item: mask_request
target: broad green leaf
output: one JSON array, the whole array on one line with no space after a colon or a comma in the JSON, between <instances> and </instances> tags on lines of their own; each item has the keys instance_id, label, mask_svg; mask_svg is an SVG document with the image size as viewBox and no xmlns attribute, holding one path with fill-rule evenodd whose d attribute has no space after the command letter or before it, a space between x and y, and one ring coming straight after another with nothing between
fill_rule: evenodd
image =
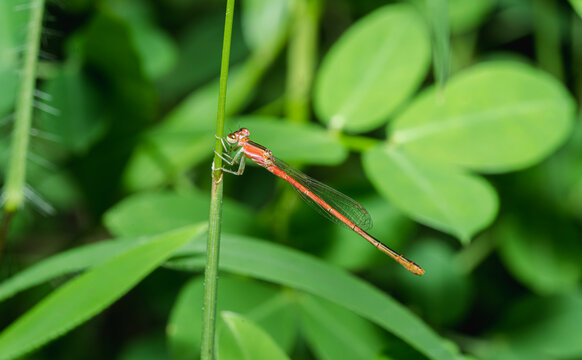
<instances>
[{"instance_id":1,"label":"broad green leaf","mask_svg":"<svg viewBox=\"0 0 582 360\"><path fill-rule=\"evenodd\" d=\"M580 342L580 325L582 321L582 295L578 289L568 294L542 298L530 297L516 303L501 317L502 323L493 335L502 340L502 345L510 349L514 354L522 356L512 358L529 358L522 355L535 352L541 359L574 359L582 357L582 342Z\"/></svg>"},{"instance_id":2,"label":"broad green leaf","mask_svg":"<svg viewBox=\"0 0 582 360\"><path fill-rule=\"evenodd\" d=\"M422 158L459 165L485 172L504 172L523 168L539 162L563 143L571 132L575 111L574 102L564 87L552 77L540 71L519 63L499 61L477 65L453 77L442 92L433 87L417 98L391 125L392 141L407 152Z\"/></svg>"},{"instance_id":3,"label":"broad green leaf","mask_svg":"<svg viewBox=\"0 0 582 360\"><path fill-rule=\"evenodd\" d=\"M289 1L285 0L247 0L242 3L242 20L243 34L248 45L255 51L259 50L263 47L280 41L286 32L289 19Z\"/></svg>"},{"instance_id":4,"label":"broad green leaf","mask_svg":"<svg viewBox=\"0 0 582 360\"><path fill-rule=\"evenodd\" d=\"M132 236L151 235L164 232L194 223L208 221L208 213L210 205L210 195L197 192L182 194L166 191L139 192L127 198L117 204L104 215L104 222L110 231L117 236ZM223 205L223 230L240 231L244 233L253 223L252 213L247 208L226 199Z\"/></svg>"},{"instance_id":5,"label":"broad green leaf","mask_svg":"<svg viewBox=\"0 0 582 360\"><path fill-rule=\"evenodd\" d=\"M506 342L502 340L492 341L484 345L486 346L477 347L472 351L477 355L479 360L517 360L521 359L534 360L555 360L543 354L538 351L534 351L530 349L516 349Z\"/></svg>"},{"instance_id":6,"label":"broad green leaf","mask_svg":"<svg viewBox=\"0 0 582 360\"><path fill-rule=\"evenodd\" d=\"M465 0L448 0L446 6L448 15L447 20L449 23L450 29L453 34L461 34L469 32L473 30L483 23L494 9L499 0L473 0L469 2ZM410 0L410 1L424 10L427 18L430 22L430 17L434 15L428 10L435 0Z\"/></svg>"},{"instance_id":7,"label":"broad green leaf","mask_svg":"<svg viewBox=\"0 0 582 360\"><path fill-rule=\"evenodd\" d=\"M386 294L367 283L344 271L300 252L251 238L237 235L223 234L222 241L220 265L222 270L275 283L307 292L333 302L378 325L402 340L430 359L454 359L453 353L441 338L414 314ZM184 258L171 261L173 267L183 270L198 270L204 268L205 258L198 256L188 260ZM189 243L191 253L196 254L201 252L205 245L205 239L200 238ZM404 272L397 264L391 264ZM184 257L189 254L185 252L180 256Z\"/></svg>"},{"instance_id":8,"label":"broad green leaf","mask_svg":"<svg viewBox=\"0 0 582 360\"><path fill-rule=\"evenodd\" d=\"M48 169L44 168L40 171L32 175L33 165L28 168L30 174L29 179L34 189L53 207L58 211L68 211L78 204L82 196L78 185L70 173L63 171L55 172L54 169ZM42 168L39 166L39 170Z\"/></svg>"},{"instance_id":9,"label":"broad green leaf","mask_svg":"<svg viewBox=\"0 0 582 360\"><path fill-rule=\"evenodd\" d=\"M578 16L582 18L582 0L569 0L571 5L574 9L577 12Z\"/></svg>"},{"instance_id":10,"label":"broad green leaf","mask_svg":"<svg viewBox=\"0 0 582 360\"><path fill-rule=\"evenodd\" d=\"M444 242L430 239L420 242L415 242L414 247L408 248L405 255L424 267L425 273L421 278L405 276L402 272L396 274L400 284L402 296L410 302L418 311L421 316L432 324L442 327L453 326L463 319L471 305L472 286L467 274L463 272L451 246Z\"/></svg>"},{"instance_id":11,"label":"broad green leaf","mask_svg":"<svg viewBox=\"0 0 582 360\"><path fill-rule=\"evenodd\" d=\"M284 360L290 358L277 345L265 330L261 328L249 319L238 314L231 312L224 311L220 314L223 324L218 333L217 350L217 357L223 360L246 360L261 359Z\"/></svg>"},{"instance_id":12,"label":"broad green leaf","mask_svg":"<svg viewBox=\"0 0 582 360\"><path fill-rule=\"evenodd\" d=\"M287 350L291 349L297 334L297 324L296 316L292 302L292 298L274 286L255 281L227 276L221 276L219 283L217 311L233 311L243 315L256 323L268 332L280 347ZM203 277L197 277L186 284L182 289L172 310L167 328L170 349L173 359L180 360L193 359L198 358L200 351L200 343L202 327L202 321Z\"/></svg>"},{"instance_id":13,"label":"broad green leaf","mask_svg":"<svg viewBox=\"0 0 582 360\"><path fill-rule=\"evenodd\" d=\"M132 36L137 50L140 55L145 74L152 79L157 79L170 71L177 61L178 53L176 46L169 35L154 25L147 23L130 23Z\"/></svg>"},{"instance_id":14,"label":"broad green leaf","mask_svg":"<svg viewBox=\"0 0 582 360\"><path fill-rule=\"evenodd\" d=\"M113 93L109 93L108 99L114 104L125 107L124 111L134 113L132 118L124 119L122 123L113 123L112 126L125 129L135 129L138 125L142 126L146 119L152 118L155 111L157 95L150 79L146 77L142 60L134 45L132 31L127 22L103 8L99 10L89 23L83 34L81 52L85 59L87 66L96 68L110 83L103 81Z\"/></svg>"},{"instance_id":15,"label":"broad green leaf","mask_svg":"<svg viewBox=\"0 0 582 360\"><path fill-rule=\"evenodd\" d=\"M137 146L129 161L124 177L125 186L134 191L155 188L175 178L188 167L197 165L210 157L212 146L215 142L212 133L209 129L201 129L207 131L184 129L183 131L156 129L144 135L141 142Z\"/></svg>"},{"instance_id":16,"label":"broad green leaf","mask_svg":"<svg viewBox=\"0 0 582 360\"><path fill-rule=\"evenodd\" d=\"M133 43L140 58L145 74L152 79L156 79L168 72L175 65L178 55L178 51L170 36L156 26L153 20L153 15L155 11L148 2L134 1L108 1L106 7L125 21L129 27Z\"/></svg>"},{"instance_id":17,"label":"broad green leaf","mask_svg":"<svg viewBox=\"0 0 582 360\"><path fill-rule=\"evenodd\" d=\"M71 63L66 65L55 77L47 81L43 89L49 98L50 112L46 111L40 112L39 128L56 137L56 141L64 146L69 150L76 153L84 153L105 131L109 121L103 109L105 104L94 84L82 73L80 65Z\"/></svg>"},{"instance_id":18,"label":"broad green leaf","mask_svg":"<svg viewBox=\"0 0 582 360\"><path fill-rule=\"evenodd\" d=\"M449 13L451 32L456 33L460 33L467 32L474 29L486 20L487 16L493 11L498 1L499 0L474 0L470 1L462 0L449 0Z\"/></svg>"},{"instance_id":19,"label":"broad green leaf","mask_svg":"<svg viewBox=\"0 0 582 360\"><path fill-rule=\"evenodd\" d=\"M365 282L346 272L300 252L262 241L257 241L246 237L224 234L221 255L221 269L239 274L253 277L291 287L316 295L346 308L387 330L407 343L430 359L453 359L453 356L444 344L443 340L414 314L383 292Z\"/></svg>"},{"instance_id":20,"label":"broad green leaf","mask_svg":"<svg viewBox=\"0 0 582 360\"><path fill-rule=\"evenodd\" d=\"M316 79L314 94L314 105L318 117L331 128L342 129L353 132L363 132L373 129L386 122L393 111L417 89L427 72L430 60L430 44L428 31L421 16L409 4L398 4L383 7L362 18L345 33L331 49L324 59Z\"/></svg>"},{"instance_id":21,"label":"broad green leaf","mask_svg":"<svg viewBox=\"0 0 582 360\"><path fill-rule=\"evenodd\" d=\"M126 239L118 239L114 241L104 241L75 248L58 254L37 263L9 278L0 284L0 302L18 293L34 286L44 283L53 279L92 267L102 263L125 251L148 241L147 238L138 239L136 238L130 238Z\"/></svg>"},{"instance_id":22,"label":"broad green leaf","mask_svg":"<svg viewBox=\"0 0 582 360\"><path fill-rule=\"evenodd\" d=\"M232 119L229 124L248 128L251 133L251 139L272 151L275 156L287 162L299 162L305 164L311 164L332 165L341 163L347 156L347 150L343 147L338 138L321 127L311 124L301 124L288 122L283 119L279 119L268 117L252 116L254 117L237 117Z\"/></svg>"},{"instance_id":23,"label":"broad green leaf","mask_svg":"<svg viewBox=\"0 0 582 360\"><path fill-rule=\"evenodd\" d=\"M464 243L468 242L471 236L491 223L497 212L498 203L496 194L492 187L481 178L463 172L458 169L429 161L411 155L385 145L376 147L364 153L363 161L364 169L369 178L379 192L401 210L417 221L440 230L454 235Z\"/></svg>"},{"instance_id":24,"label":"broad green leaf","mask_svg":"<svg viewBox=\"0 0 582 360\"><path fill-rule=\"evenodd\" d=\"M351 312L331 302L313 296L305 295L300 298L299 303L301 307L302 330L305 334L306 340L315 353L318 359L329 360L341 359L346 360L373 359L380 351L384 345L384 340L377 329L368 322Z\"/></svg>"},{"instance_id":25,"label":"broad green leaf","mask_svg":"<svg viewBox=\"0 0 582 360\"><path fill-rule=\"evenodd\" d=\"M544 295L568 292L578 287L582 276L582 267L579 262L582 257L582 246L580 239L579 232L567 222L553 221L549 219L537 219L528 217L527 224L521 224L514 218L505 219L499 225L499 229L495 232L501 256L507 269L511 272L516 279L535 292Z\"/></svg>"},{"instance_id":26,"label":"broad green leaf","mask_svg":"<svg viewBox=\"0 0 582 360\"><path fill-rule=\"evenodd\" d=\"M72 280L51 294L0 333L0 359L10 359L18 357L39 347L69 331L100 312L128 291L157 267L173 253L195 236L206 229L206 225L199 225L175 231L154 237L150 241L128 250Z\"/></svg>"}]
</instances>

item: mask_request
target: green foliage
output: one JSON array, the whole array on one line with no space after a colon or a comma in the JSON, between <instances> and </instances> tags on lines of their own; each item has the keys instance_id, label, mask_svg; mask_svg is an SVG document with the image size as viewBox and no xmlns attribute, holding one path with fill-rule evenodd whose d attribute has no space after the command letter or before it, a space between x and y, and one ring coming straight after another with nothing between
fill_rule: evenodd
<instances>
[{"instance_id":1,"label":"green foliage","mask_svg":"<svg viewBox=\"0 0 582 360\"><path fill-rule=\"evenodd\" d=\"M253 139L278 157L362 202L375 221L370 233L426 269L423 277L412 276L352 231L333 225L302 204L289 185L256 166L248 166L242 178L225 174L218 298L217 357L239 359L580 359L582 254L582 124L579 117L582 82L580 40L582 22L580 1L464 0L359 1L325 2L318 0L244 0L235 8L226 114L226 131L247 127ZM223 2L81 0L55 6L54 2L5 0L0 2L0 165L3 207L17 180L21 200L13 217L2 214L0 252L0 359L15 359L32 352L35 359L196 359L200 356L206 241L210 199L209 182L217 110L224 14ZM40 57L33 52L40 33Z\"/></svg>"},{"instance_id":2,"label":"green foliage","mask_svg":"<svg viewBox=\"0 0 582 360\"><path fill-rule=\"evenodd\" d=\"M229 311L235 312L258 324L262 329L266 330L280 347L289 351L297 337L297 327L296 312L293 306L294 302L292 297L275 286L245 279L225 276L220 279L218 304L218 312ZM167 328L170 350L173 357L177 359L191 359L199 356L199 341L201 334L201 312L203 289L203 277L196 277L187 283L181 290L170 317Z\"/></svg>"},{"instance_id":3,"label":"green foliage","mask_svg":"<svg viewBox=\"0 0 582 360\"><path fill-rule=\"evenodd\" d=\"M514 219L506 218L499 226L497 235L499 243L500 254L508 269L513 273L515 278L533 291L542 294L566 293L576 289L582 277L582 269L579 265L579 260L582 256L582 245L576 238L576 231L569 223L562 223L554 218L551 222L547 220L525 227ZM559 225L559 229L552 233L560 234L561 241L557 242L551 238L549 227Z\"/></svg>"},{"instance_id":4,"label":"green foliage","mask_svg":"<svg viewBox=\"0 0 582 360\"><path fill-rule=\"evenodd\" d=\"M420 95L391 125L392 139L396 146L401 147L406 151L424 158L457 165L484 172L503 172L524 168L540 161L562 144L570 134L575 112L575 107L571 97L561 84L549 76L528 66L513 62L492 62L476 66L455 76L443 91L433 88Z\"/></svg>"},{"instance_id":5,"label":"green foliage","mask_svg":"<svg viewBox=\"0 0 582 360\"><path fill-rule=\"evenodd\" d=\"M308 341L320 359L371 359L386 345L377 328L367 321L342 307L337 306L332 302L311 296L304 296L299 299L299 304L301 312L301 321L302 329L307 335Z\"/></svg>"},{"instance_id":6,"label":"green foliage","mask_svg":"<svg viewBox=\"0 0 582 360\"><path fill-rule=\"evenodd\" d=\"M104 222L110 231L118 236L139 236L160 233L185 226L195 222L207 221L210 199L207 194L194 193L190 194L178 194L174 192L156 191L138 193L128 197L109 210L104 217ZM252 223L252 218L249 214L249 209L226 199L223 206L224 231L244 231L250 227L246 224ZM150 219L146 224L143 219Z\"/></svg>"},{"instance_id":7,"label":"green foliage","mask_svg":"<svg viewBox=\"0 0 582 360\"><path fill-rule=\"evenodd\" d=\"M223 240L223 248L221 252L221 268L230 272L265 280L308 292L338 304L393 333L430 358L435 359L450 359L451 355L437 335L420 321L415 315L388 296L360 280L339 269L330 266L316 259L301 253L262 241L235 235L224 235ZM201 267L200 258L192 260L175 259L169 266L182 269L195 269ZM171 330L185 327L170 325Z\"/></svg>"},{"instance_id":8,"label":"green foliage","mask_svg":"<svg viewBox=\"0 0 582 360\"><path fill-rule=\"evenodd\" d=\"M176 250L206 227L206 225L188 228L152 238L148 241L143 242L112 258L63 286L42 301L18 320L5 329L0 335L1 359L11 359L30 351L62 334L103 310L151 272Z\"/></svg>"},{"instance_id":9,"label":"green foliage","mask_svg":"<svg viewBox=\"0 0 582 360\"><path fill-rule=\"evenodd\" d=\"M341 163L347 156L347 152L345 148L341 143L339 138L319 127L311 124L300 124L281 121L281 119L259 116L255 117L248 116L233 118L230 122L232 129L238 124L242 124L250 129L253 129L252 135L256 142L261 143L273 142L273 145L268 148L280 158L290 162L299 162L303 164L311 164L334 165ZM293 142L288 142L289 137L297 140Z\"/></svg>"},{"instance_id":10,"label":"green foliage","mask_svg":"<svg viewBox=\"0 0 582 360\"><path fill-rule=\"evenodd\" d=\"M289 359L285 353L277 346L269 335L265 331L249 320L241 316L231 312L222 312L221 317L223 322L223 326L218 333L218 346L216 356L221 359L237 360L238 359L267 359L280 360Z\"/></svg>"},{"instance_id":11,"label":"green foliage","mask_svg":"<svg viewBox=\"0 0 582 360\"><path fill-rule=\"evenodd\" d=\"M581 18L582 16L582 1L578 0L570 0L570 2L572 6L578 14Z\"/></svg>"},{"instance_id":12,"label":"green foliage","mask_svg":"<svg viewBox=\"0 0 582 360\"><path fill-rule=\"evenodd\" d=\"M314 98L314 105L320 119L334 129L343 129L353 132L363 132L376 128L406 99L415 91L426 74L430 56L430 47L428 31L417 13L407 5L393 5L376 10L345 33L324 59L317 77Z\"/></svg>"},{"instance_id":13,"label":"green foliage","mask_svg":"<svg viewBox=\"0 0 582 360\"><path fill-rule=\"evenodd\" d=\"M454 168L436 164L414 156L404 154L399 150L384 146L371 149L364 154L364 166L373 184L394 204L417 220L455 235L463 242L468 242L473 234L490 224L497 210L497 199L493 190L488 183L477 177L466 174Z\"/></svg>"}]
</instances>

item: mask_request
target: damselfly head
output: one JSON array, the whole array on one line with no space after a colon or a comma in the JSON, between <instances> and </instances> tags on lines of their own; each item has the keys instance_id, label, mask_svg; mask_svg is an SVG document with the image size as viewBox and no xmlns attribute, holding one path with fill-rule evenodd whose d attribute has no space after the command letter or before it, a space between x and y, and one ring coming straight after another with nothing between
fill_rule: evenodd
<instances>
[{"instance_id":1,"label":"damselfly head","mask_svg":"<svg viewBox=\"0 0 582 360\"><path fill-rule=\"evenodd\" d=\"M227 142L231 144L235 144L239 142L239 140L246 138L248 138L250 134L249 130L245 128L242 128L238 130L229 134L226 138Z\"/></svg>"}]
</instances>

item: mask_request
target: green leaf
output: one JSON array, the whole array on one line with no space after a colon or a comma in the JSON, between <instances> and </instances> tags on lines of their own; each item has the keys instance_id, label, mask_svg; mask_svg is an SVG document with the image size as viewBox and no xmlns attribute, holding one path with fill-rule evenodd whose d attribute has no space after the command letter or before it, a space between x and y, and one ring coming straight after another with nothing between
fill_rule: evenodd
<instances>
[{"instance_id":1,"label":"green leaf","mask_svg":"<svg viewBox=\"0 0 582 360\"><path fill-rule=\"evenodd\" d=\"M501 222L496 232L500 253L506 267L516 279L532 290L543 295L568 292L578 287L582 276L582 267L579 262L582 257L582 245L580 241L579 231L572 227L568 222L558 221L543 218L539 219L528 217L525 224L521 224L514 218L508 218Z\"/></svg>"},{"instance_id":2,"label":"green leaf","mask_svg":"<svg viewBox=\"0 0 582 360\"><path fill-rule=\"evenodd\" d=\"M582 321L582 295L579 290L567 294L544 298L530 297L515 303L502 318L503 322L496 332L498 338L503 339L502 344L512 350L515 355L537 353L541 358L552 359L573 359L582 357L582 342L580 342L580 325ZM521 356L512 358L529 358Z\"/></svg>"},{"instance_id":3,"label":"green leaf","mask_svg":"<svg viewBox=\"0 0 582 360\"><path fill-rule=\"evenodd\" d=\"M6 280L0 284L0 302L20 292L37 285L44 283L53 279L95 266L119 254L143 243L149 239L144 238L140 239L132 238L127 239L118 239L114 241L103 241L98 243L86 245L63 252L41 261L35 264Z\"/></svg>"},{"instance_id":4,"label":"green leaf","mask_svg":"<svg viewBox=\"0 0 582 360\"><path fill-rule=\"evenodd\" d=\"M582 0L569 0L571 5L574 9L577 12L578 16L582 18Z\"/></svg>"},{"instance_id":5,"label":"green leaf","mask_svg":"<svg viewBox=\"0 0 582 360\"><path fill-rule=\"evenodd\" d=\"M449 0L449 15L451 32L456 33L463 33L474 29L484 22L494 9L498 0L473 0L469 2L465 0Z\"/></svg>"},{"instance_id":6,"label":"green leaf","mask_svg":"<svg viewBox=\"0 0 582 360\"><path fill-rule=\"evenodd\" d=\"M250 48L254 49L255 51L259 50L263 47L281 41L281 39L286 33L289 20L289 2L286 0L248 0L243 2L242 13L242 22L243 32L246 41Z\"/></svg>"},{"instance_id":7,"label":"green leaf","mask_svg":"<svg viewBox=\"0 0 582 360\"><path fill-rule=\"evenodd\" d=\"M88 66L96 68L110 82L104 82L105 84L113 87L114 94L108 94L117 96L112 99L114 103L118 102L122 106L126 107L125 111L135 111L135 118L125 119L122 124L113 123L126 129L130 126L136 126L133 122L140 121L142 126L144 119L152 118L155 108L157 95L150 79L146 77L142 61L135 47L132 36L132 31L127 22L102 8L99 10L87 26L83 39L82 53Z\"/></svg>"},{"instance_id":8,"label":"green leaf","mask_svg":"<svg viewBox=\"0 0 582 360\"><path fill-rule=\"evenodd\" d=\"M196 192L183 194L166 191L151 191L138 193L128 197L106 212L104 216L104 223L111 232L118 236L136 236L157 234L194 223L207 221L210 202L209 195ZM223 205L223 231L238 231L245 232L253 223L252 213L246 208L227 199Z\"/></svg>"},{"instance_id":9,"label":"green leaf","mask_svg":"<svg viewBox=\"0 0 582 360\"><path fill-rule=\"evenodd\" d=\"M409 4L398 4L383 7L362 18L346 32L327 54L317 75L314 93L314 105L318 117L332 128L356 132L364 132L373 129L386 122L389 115L418 88L428 69L430 58L430 44L428 31L420 15Z\"/></svg>"},{"instance_id":10,"label":"green leaf","mask_svg":"<svg viewBox=\"0 0 582 360\"><path fill-rule=\"evenodd\" d=\"M221 317L223 324L218 334L218 338L217 357L223 360L241 360L264 359L276 360L281 359L289 359L289 357L280 349L267 332L251 321L249 319L235 313L234 312L221 312Z\"/></svg>"},{"instance_id":11,"label":"green leaf","mask_svg":"<svg viewBox=\"0 0 582 360\"><path fill-rule=\"evenodd\" d=\"M498 203L496 194L492 187L483 179L463 172L458 169L427 161L385 145L376 147L364 153L363 164L367 175L379 192L401 210L417 221L456 236L463 242L467 243L471 236L491 223L497 211Z\"/></svg>"},{"instance_id":12,"label":"green leaf","mask_svg":"<svg viewBox=\"0 0 582 360\"><path fill-rule=\"evenodd\" d=\"M451 33L462 35L476 29L480 25L487 19L495 8L499 0L473 0L469 2L465 0L448 0L446 5L448 14L447 19ZM423 9L426 18L431 21L430 17L434 15L429 10L435 0L411 0L415 5ZM455 39L457 42L459 39Z\"/></svg>"},{"instance_id":13,"label":"green leaf","mask_svg":"<svg viewBox=\"0 0 582 360\"><path fill-rule=\"evenodd\" d=\"M178 51L170 36L154 25L146 22L142 23L130 23L132 36L137 50L140 55L145 74L152 79L157 79L171 70L177 62L178 55Z\"/></svg>"},{"instance_id":14,"label":"green leaf","mask_svg":"<svg viewBox=\"0 0 582 360\"><path fill-rule=\"evenodd\" d=\"M306 254L277 245L242 236L223 234L222 240L220 265L221 270L276 283L312 294L333 302L378 325L390 332L430 359L449 360L454 359L454 355L442 339L415 315L386 294L352 275ZM199 256L186 261L180 259L172 261L173 266L185 270L198 270L203 268L206 259ZM190 251L195 254L200 253L205 245L205 239L200 238L190 243ZM181 256L187 256L185 251Z\"/></svg>"},{"instance_id":15,"label":"green leaf","mask_svg":"<svg viewBox=\"0 0 582 360\"><path fill-rule=\"evenodd\" d=\"M199 130L192 130L188 129L178 130L155 129L144 135L142 140L137 146L129 161L124 177L125 186L134 191L156 188L170 180L174 179L189 166L194 166L209 158L211 154L210 150L215 141L210 130L203 128Z\"/></svg>"},{"instance_id":16,"label":"green leaf","mask_svg":"<svg viewBox=\"0 0 582 360\"><path fill-rule=\"evenodd\" d=\"M224 234L221 255L221 269L295 288L324 298L348 309L392 333L429 358L442 360L454 358L441 338L415 315L386 294L343 270L331 266L311 256L262 241L257 241L246 237Z\"/></svg>"},{"instance_id":17,"label":"green leaf","mask_svg":"<svg viewBox=\"0 0 582 360\"><path fill-rule=\"evenodd\" d=\"M227 310L236 312L255 322L269 333L281 348L290 350L297 334L296 314L291 302L292 298L274 286L251 280L221 275L219 284L217 310L219 312ZM168 337L172 358L178 360L193 359L199 357L202 322L203 277L196 277L183 287L172 310L167 328Z\"/></svg>"},{"instance_id":18,"label":"green leaf","mask_svg":"<svg viewBox=\"0 0 582 360\"><path fill-rule=\"evenodd\" d=\"M331 302L312 296L305 295L300 298L299 303L301 307L302 330L305 334L306 340L319 359L328 360L338 359L347 360L371 359L380 352L385 342L378 330L362 318Z\"/></svg>"},{"instance_id":19,"label":"green leaf","mask_svg":"<svg viewBox=\"0 0 582 360\"><path fill-rule=\"evenodd\" d=\"M305 164L336 165L344 161L347 156L347 151L340 142L338 138L319 126L308 124L291 123L282 119L260 116L234 117L229 123L248 128L251 133L251 139L271 150L275 156L287 162L298 162Z\"/></svg>"},{"instance_id":20,"label":"green leaf","mask_svg":"<svg viewBox=\"0 0 582 360\"><path fill-rule=\"evenodd\" d=\"M169 35L167 34L155 24L153 20L155 11L149 3L137 1L109 1L106 6L108 10L114 13L125 21L129 27L132 40L146 75L152 79L156 79L168 72L177 62L178 54L177 48Z\"/></svg>"},{"instance_id":21,"label":"green leaf","mask_svg":"<svg viewBox=\"0 0 582 360\"><path fill-rule=\"evenodd\" d=\"M572 98L561 84L547 74L523 64L510 62L492 62L475 66L453 77L442 92L433 87L422 94L391 125L393 143L407 152L422 158L460 165L484 172L504 172L523 168L541 161L566 140L571 131L575 112L575 106Z\"/></svg>"},{"instance_id":22,"label":"green leaf","mask_svg":"<svg viewBox=\"0 0 582 360\"><path fill-rule=\"evenodd\" d=\"M13 323L0 334L0 347L2 351L0 359L11 359L22 355L60 336L89 319L110 305L134 286L156 268L173 253L195 236L206 229L206 225L198 225L154 237L148 242L144 243L125 252L96 267L62 286Z\"/></svg>"},{"instance_id":23,"label":"green leaf","mask_svg":"<svg viewBox=\"0 0 582 360\"><path fill-rule=\"evenodd\" d=\"M96 88L82 72L78 64L68 64L53 78L47 81L43 89L50 98L50 105L56 112L41 112L39 122L40 128L53 136L57 137L59 143L64 145L68 150L78 153L83 153L104 133L109 120L103 110L105 104Z\"/></svg>"}]
</instances>

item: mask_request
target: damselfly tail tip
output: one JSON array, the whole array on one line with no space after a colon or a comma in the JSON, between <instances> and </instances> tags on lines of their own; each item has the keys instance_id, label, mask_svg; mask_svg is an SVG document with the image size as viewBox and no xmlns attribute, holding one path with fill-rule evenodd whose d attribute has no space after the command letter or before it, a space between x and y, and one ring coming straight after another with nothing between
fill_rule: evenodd
<instances>
[{"instance_id":1,"label":"damselfly tail tip","mask_svg":"<svg viewBox=\"0 0 582 360\"><path fill-rule=\"evenodd\" d=\"M411 262L406 266L407 270L408 270L414 274L420 276L424 274L424 272L423 268L413 262Z\"/></svg>"}]
</instances>

